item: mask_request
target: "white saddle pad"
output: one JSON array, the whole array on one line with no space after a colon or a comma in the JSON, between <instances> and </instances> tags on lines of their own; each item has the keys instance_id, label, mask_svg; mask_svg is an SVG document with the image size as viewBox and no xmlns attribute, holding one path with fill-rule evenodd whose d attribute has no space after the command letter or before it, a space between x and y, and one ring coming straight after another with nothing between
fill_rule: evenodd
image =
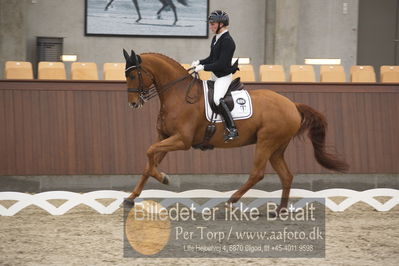
<instances>
[{"instance_id":1,"label":"white saddle pad","mask_svg":"<svg viewBox=\"0 0 399 266\"><path fill-rule=\"evenodd\" d=\"M238 91L233 91L231 92L234 103L234 108L231 112L233 120L241 120L249 118L252 116L252 105L251 98L249 94L246 90L242 90ZM207 82L203 81L204 94L205 104L205 112L207 120L211 122L212 111L208 101L208 89ZM222 122L222 119L220 115L217 114L215 122Z\"/></svg>"}]
</instances>

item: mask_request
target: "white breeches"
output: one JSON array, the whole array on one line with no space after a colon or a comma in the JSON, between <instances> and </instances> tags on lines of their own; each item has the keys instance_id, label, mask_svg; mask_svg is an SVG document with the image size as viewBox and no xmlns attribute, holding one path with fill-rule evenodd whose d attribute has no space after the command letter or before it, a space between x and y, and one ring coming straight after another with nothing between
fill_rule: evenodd
<instances>
[{"instance_id":1,"label":"white breeches","mask_svg":"<svg viewBox=\"0 0 399 266\"><path fill-rule=\"evenodd\" d=\"M224 97L232 81L232 74L227 75L222 77L216 77L212 72L212 76L211 80L215 81L214 90L214 101L217 106L220 104L220 99Z\"/></svg>"}]
</instances>

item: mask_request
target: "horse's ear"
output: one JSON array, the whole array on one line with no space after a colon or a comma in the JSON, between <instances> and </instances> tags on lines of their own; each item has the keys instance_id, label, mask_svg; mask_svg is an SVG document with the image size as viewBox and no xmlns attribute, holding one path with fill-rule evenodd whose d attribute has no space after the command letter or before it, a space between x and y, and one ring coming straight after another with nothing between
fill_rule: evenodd
<instances>
[{"instance_id":1,"label":"horse's ear","mask_svg":"<svg viewBox=\"0 0 399 266\"><path fill-rule=\"evenodd\" d=\"M130 58L131 62L135 65L139 65L140 63L137 55L136 54L132 49L131 52Z\"/></svg>"},{"instance_id":2,"label":"horse's ear","mask_svg":"<svg viewBox=\"0 0 399 266\"><path fill-rule=\"evenodd\" d=\"M142 61L140 56L136 54L132 49L131 52L130 58L131 62L135 65L139 65Z\"/></svg>"},{"instance_id":3,"label":"horse's ear","mask_svg":"<svg viewBox=\"0 0 399 266\"><path fill-rule=\"evenodd\" d=\"M136 55L134 51L132 49L131 52L130 59L133 61L131 62L135 62Z\"/></svg>"},{"instance_id":4,"label":"horse's ear","mask_svg":"<svg viewBox=\"0 0 399 266\"><path fill-rule=\"evenodd\" d=\"M126 62L130 61L130 57L126 50L124 48L123 50L123 54L125 58Z\"/></svg>"}]
</instances>

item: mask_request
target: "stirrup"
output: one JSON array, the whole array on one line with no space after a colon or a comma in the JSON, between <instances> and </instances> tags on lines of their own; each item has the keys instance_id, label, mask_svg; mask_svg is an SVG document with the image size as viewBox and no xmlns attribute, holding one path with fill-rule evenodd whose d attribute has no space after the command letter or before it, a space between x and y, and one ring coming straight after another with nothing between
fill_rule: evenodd
<instances>
[{"instance_id":1,"label":"stirrup","mask_svg":"<svg viewBox=\"0 0 399 266\"><path fill-rule=\"evenodd\" d=\"M227 134L225 134L224 138L224 142L227 143L233 140L238 137L239 137L238 132L239 131L235 128L231 128L231 129L226 128Z\"/></svg>"}]
</instances>

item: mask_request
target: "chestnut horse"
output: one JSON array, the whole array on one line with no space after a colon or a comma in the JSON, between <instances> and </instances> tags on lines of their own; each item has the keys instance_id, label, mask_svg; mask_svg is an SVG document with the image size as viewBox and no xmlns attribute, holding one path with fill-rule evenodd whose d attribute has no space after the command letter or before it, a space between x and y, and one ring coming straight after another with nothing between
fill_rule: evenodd
<instances>
[{"instance_id":1,"label":"chestnut horse","mask_svg":"<svg viewBox=\"0 0 399 266\"><path fill-rule=\"evenodd\" d=\"M160 110L157 125L159 140L150 146L147 152L148 161L143 174L130 195L124 202L132 205L142 191L147 179L151 176L165 184L169 183L167 175L158 171L157 167L167 153L171 151L182 150L187 150L194 146L203 142L204 134L208 124L205 114L202 81L193 77L177 62L163 54L149 53L137 55L132 50L130 55L124 50L126 65L125 71L128 88L128 100L130 107L139 108L153 96L158 95L160 102ZM269 160L279 177L282 185L282 195L279 208L286 207L287 205L293 177L284 159L284 153L290 141L307 130L313 146L315 157L319 164L328 169L339 171L344 171L349 167L345 162L337 159L335 155L325 152L325 137L327 122L323 115L306 105L293 102L287 98L270 90L249 90L253 106L253 115L249 119L236 121L236 126L239 132L239 138L224 144L223 135L224 129L222 123L217 123L216 132L209 142L213 146L217 148L230 148L256 144L254 163L248 179L231 197L229 202L235 203L250 189L264 177L266 165ZM199 91L197 100L194 104L187 101L187 90Z\"/></svg>"}]
</instances>

